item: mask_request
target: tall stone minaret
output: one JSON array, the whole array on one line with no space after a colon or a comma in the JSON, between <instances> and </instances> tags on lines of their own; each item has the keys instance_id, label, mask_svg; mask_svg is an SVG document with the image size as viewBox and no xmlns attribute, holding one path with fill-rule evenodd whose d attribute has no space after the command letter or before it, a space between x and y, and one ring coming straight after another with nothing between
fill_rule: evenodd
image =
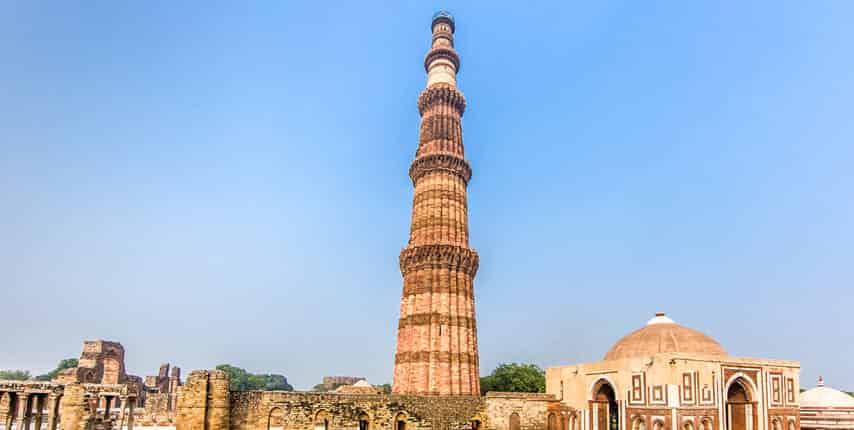
<instances>
[{"instance_id":1,"label":"tall stone minaret","mask_svg":"<svg viewBox=\"0 0 854 430\"><path fill-rule=\"evenodd\" d=\"M427 85L417 100L421 123L419 144L409 174L415 187L409 243L400 254L400 268L404 279L393 381L393 394L479 395L479 361L474 303L473 280L478 268L478 254L469 247L466 190L472 171L464 156L461 121L466 104L463 94L456 88L456 77L460 64L453 43L455 25L453 17L445 11L439 11L432 18L432 46L425 58Z\"/></svg>"}]
</instances>

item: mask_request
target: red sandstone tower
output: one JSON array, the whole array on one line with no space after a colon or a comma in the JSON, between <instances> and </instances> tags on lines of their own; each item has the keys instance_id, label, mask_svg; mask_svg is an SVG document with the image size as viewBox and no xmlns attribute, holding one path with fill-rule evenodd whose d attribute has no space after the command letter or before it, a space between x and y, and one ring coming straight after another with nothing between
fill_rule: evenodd
<instances>
[{"instance_id":1,"label":"red sandstone tower","mask_svg":"<svg viewBox=\"0 0 854 430\"><path fill-rule=\"evenodd\" d=\"M432 22L432 45L424 61L428 77L426 88L417 99L421 119L419 144L409 174L415 187L409 243L400 254L400 267L404 280L394 370L393 393L401 394L479 395L479 361L474 303L473 280L478 268L478 254L468 245L467 200L466 189L472 171L464 156L461 121L466 104L463 94L456 88L456 74L459 69L459 57L453 46L454 19L448 12L440 11L434 15Z\"/></svg>"}]
</instances>

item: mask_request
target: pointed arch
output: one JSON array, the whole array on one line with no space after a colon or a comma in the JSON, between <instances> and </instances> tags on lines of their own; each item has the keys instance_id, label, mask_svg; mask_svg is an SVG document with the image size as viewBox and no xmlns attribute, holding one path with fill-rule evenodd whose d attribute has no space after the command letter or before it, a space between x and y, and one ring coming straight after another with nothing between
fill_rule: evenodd
<instances>
[{"instance_id":1,"label":"pointed arch","mask_svg":"<svg viewBox=\"0 0 854 430\"><path fill-rule=\"evenodd\" d=\"M285 426L284 408L277 406L272 407L267 415L267 421L266 430L283 430Z\"/></svg>"}]
</instances>

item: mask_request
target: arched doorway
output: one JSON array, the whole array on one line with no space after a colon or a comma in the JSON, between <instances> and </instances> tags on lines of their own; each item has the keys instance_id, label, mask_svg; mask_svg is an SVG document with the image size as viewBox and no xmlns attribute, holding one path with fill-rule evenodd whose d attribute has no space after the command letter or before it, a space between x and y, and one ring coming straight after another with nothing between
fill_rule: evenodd
<instances>
[{"instance_id":1,"label":"arched doorway","mask_svg":"<svg viewBox=\"0 0 854 430\"><path fill-rule=\"evenodd\" d=\"M400 413L396 416L395 421L395 429L393 430L406 430L406 421L407 417L404 413Z\"/></svg>"},{"instance_id":2,"label":"arched doorway","mask_svg":"<svg viewBox=\"0 0 854 430\"><path fill-rule=\"evenodd\" d=\"M593 430L620 430L620 426L619 407L616 398L616 391L612 385L607 380L603 379L595 384L592 392L591 411Z\"/></svg>"},{"instance_id":3,"label":"arched doorway","mask_svg":"<svg viewBox=\"0 0 854 430\"><path fill-rule=\"evenodd\" d=\"M330 430L330 417L329 413L324 410L322 410L316 414L315 421L315 430Z\"/></svg>"},{"instance_id":4,"label":"arched doorway","mask_svg":"<svg viewBox=\"0 0 854 430\"><path fill-rule=\"evenodd\" d=\"M365 412L361 412L358 417L359 429L360 430L370 430L370 418Z\"/></svg>"},{"instance_id":5,"label":"arched doorway","mask_svg":"<svg viewBox=\"0 0 854 430\"><path fill-rule=\"evenodd\" d=\"M521 430L521 423L520 416L515 412L514 412L510 415L509 420L509 429L512 430Z\"/></svg>"},{"instance_id":6,"label":"arched doorway","mask_svg":"<svg viewBox=\"0 0 854 430\"><path fill-rule=\"evenodd\" d=\"M728 430L754 430L754 409L752 392L746 380L742 378L736 378L729 386L727 390L726 411L726 421Z\"/></svg>"},{"instance_id":7,"label":"arched doorway","mask_svg":"<svg viewBox=\"0 0 854 430\"><path fill-rule=\"evenodd\" d=\"M547 423L547 429L550 430L558 430L557 427L557 421L556 416L553 412L548 414Z\"/></svg>"},{"instance_id":8,"label":"arched doorway","mask_svg":"<svg viewBox=\"0 0 854 430\"><path fill-rule=\"evenodd\" d=\"M271 409L268 415L267 424L267 430L283 430L285 422L284 417L284 412L280 407L275 407Z\"/></svg>"}]
</instances>

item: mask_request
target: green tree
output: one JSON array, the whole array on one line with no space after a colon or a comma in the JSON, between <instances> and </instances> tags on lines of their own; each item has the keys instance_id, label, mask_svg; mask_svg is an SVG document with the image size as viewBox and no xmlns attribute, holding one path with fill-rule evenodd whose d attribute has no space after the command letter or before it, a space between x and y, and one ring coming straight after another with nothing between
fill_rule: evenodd
<instances>
[{"instance_id":1,"label":"green tree","mask_svg":"<svg viewBox=\"0 0 854 430\"><path fill-rule=\"evenodd\" d=\"M392 390L392 388L391 384L387 383L386 383L379 386L383 391L384 394L391 394Z\"/></svg>"},{"instance_id":2,"label":"green tree","mask_svg":"<svg viewBox=\"0 0 854 430\"><path fill-rule=\"evenodd\" d=\"M505 363L499 365L490 375L481 378L481 393L484 394L489 391L518 392L540 393L545 392L545 373L539 366L532 364Z\"/></svg>"},{"instance_id":3,"label":"green tree","mask_svg":"<svg viewBox=\"0 0 854 430\"><path fill-rule=\"evenodd\" d=\"M78 359L74 358L68 358L60 361L55 369L45 374L36 376L35 380L44 381L50 381L56 378L60 372L66 369L72 368L76 368L79 364Z\"/></svg>"},{"instance_id":4,"label":"green tree","mask_svg":"<svg viewBox=\"0 0 854 430\"><path fill-rule=\"evenodd\" d=\"M22 381L31 379L31 375L29 371L19 370L0 370L0 380L13 380Z\"/></svg>"},{"instance_id":5,"label":"green tree","mask_svg":"<svg viewBox=\"0 0 854 430\"><path fill-rule=\"evenodd\" d=\"M215 369L223 371L228 374L230 381L230 390L235 391L250 391L254 390L277 391L293 391L293 387L288 383L285 376L277 374L253 374L248 372L244 369L227 364L217 365Z\"/></svg>"}]
</instances>

